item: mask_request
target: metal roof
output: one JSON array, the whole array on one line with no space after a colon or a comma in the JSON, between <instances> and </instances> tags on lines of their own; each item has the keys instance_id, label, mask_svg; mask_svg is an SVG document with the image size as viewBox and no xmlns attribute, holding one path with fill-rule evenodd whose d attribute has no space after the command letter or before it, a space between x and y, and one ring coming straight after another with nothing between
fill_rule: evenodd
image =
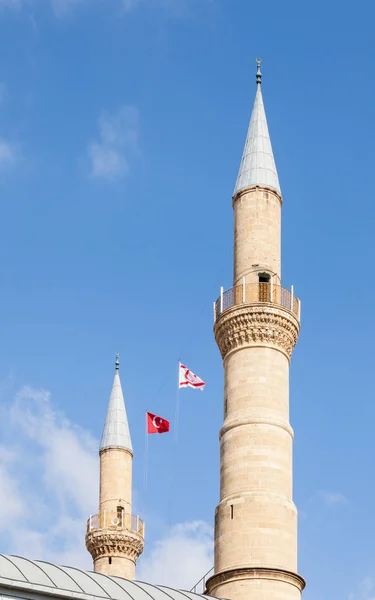
<instances>
[{"instance_id":1,"label":"metal roof","mask_svg":"<svg viewBox=\"0 0 375 600\"><path fill-rule=\"evenodd\" d=\"M200 595L190 592L172 589L165 586L156 586L146 583L126 580L118 577L80 570L72 567L64 567L41 561L33 561L22 557L5 555L0 554L0 593L11 591L19 596L33 594L53 596L65 598L74 598L78 600L92 600L96 598L118 600L197 600L201 598L211 598L208 596Z\"/></svg>"},{"instance_id":2,"label":"metal roof","mask_svg":"<svg viewBox=\"0 0 375 600\"><path fill-rule=\"evenodd\" d=\"M241 163L234 192L234 196L243 189L258 185L262 185L270 188L281 194L277 171L272 149L262 95L260 79L261 75L260 68L258 64L257 83L257 90Z\"/></svg>"},{"instance_id":3,"label":"metal roof","mask_svg":"<svg viewBox=\"0 0 375 600\"><path fill-rule=\"evenodd\" d=\"M124 400L119 373L119 365L117 356L116 361L116 370L105 423L100 446L100 450L108 448L123 448L132 451L132 445L126 410Z\"/></svg>"}]
</instances>

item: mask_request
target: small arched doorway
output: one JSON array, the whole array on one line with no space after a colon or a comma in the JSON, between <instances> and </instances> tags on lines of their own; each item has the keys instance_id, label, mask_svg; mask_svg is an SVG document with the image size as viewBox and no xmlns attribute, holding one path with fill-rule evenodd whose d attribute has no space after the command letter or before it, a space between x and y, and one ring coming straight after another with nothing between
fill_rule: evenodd
<instances>
[{"instance_id":1,"label":"small arched doorway","mask_svg":"<svg viewBox=\"0 0 375 600\"><path fill-rule=\"evenodd\" d=\"M271 275L266 272L262 272L258 274L259 288L259 302L271 302Z\"/></svg>"}]
</instances>

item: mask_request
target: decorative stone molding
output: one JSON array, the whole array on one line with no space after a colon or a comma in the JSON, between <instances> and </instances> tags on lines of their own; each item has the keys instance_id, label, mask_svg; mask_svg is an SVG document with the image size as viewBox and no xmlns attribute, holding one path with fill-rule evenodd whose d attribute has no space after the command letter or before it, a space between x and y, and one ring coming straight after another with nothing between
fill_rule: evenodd
<instances>
[{"instance_id":1,"label":"decorative stone molding","mask_svg":"<svg viewBox=\"0 0 375 600\"><path fill-rule=\"evenodd\" d=\"M271 426L283 429L285 431L290 435L293 440L294 436L294 431L290 424L282 421L273 419L269 417L263 418L252 417L250 418L244 418L239 422L237 419L233 421L227 421L220 431L219 435L219 439L229 431L236 428L252 424L257 424Z\"/></svg>"},{"instance_id":2,"label":"decorative stone molding","mask_svg":"<svg viewBox=\"0 0 375 600\"><path fill-rule=\"evenodd\" d=\"M216 588L226 583L231 583L241 580L258 579L256 580L266 579L283 582L295 586L301 593L307 583L299 574L277 568L252 567L246 567L242 568L238 568L215 574L207 580L205 593L214 597Z\"/></svg>"},{"instance_id":3,"label":"decorative stone molding","mask_svg":"<svg viewBox=\"0 0 375 600\"><path fill-rule=\"evenodd\" d=\"M88 532L86 536L86 547L92 556L94 560L103 556L114 556L123 555L135 562L143 551L144 547L144 541L143 537L135 532L124 530L116 531L108 529L96 529Z\"/></svg>"},{"instance_id":4,"label":"decorative stone molding","mask_svg":"<svg viewBox=\"0 0 375 600\"><path fill-rule=\"evenodd\" d=\"M235 194L232 198L232 206L234 207L236 201L240 199L244 195L250 192L255 192L259 191L264 193L262 194L271 194L277 198L281 206L283 202L281 195L275 190L271 188L264 186L258 186L251 186L247 188L241 190Z\"/></svg>"},{"instance_id":5,"label":"decorative stone molding","mask_svg":"<svg viewBox=\"0 0 375 600\"><path fill-rule=\"evenodd\" d=\"M300 327L297 318L287 309L272 307L259 303L252 304L237 305L221 314L216 321L214 328L215 338L220 350L223 359L231 351L248 346L265 346L274 347L282 351L289 359L297 341Z\"/></svg>"}]
</instances>

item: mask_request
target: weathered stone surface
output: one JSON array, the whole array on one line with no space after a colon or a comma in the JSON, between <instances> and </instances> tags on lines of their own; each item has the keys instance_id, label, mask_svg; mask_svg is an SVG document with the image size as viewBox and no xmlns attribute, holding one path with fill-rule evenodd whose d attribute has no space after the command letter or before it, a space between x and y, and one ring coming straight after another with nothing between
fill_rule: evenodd
<instances>
[{"instance_id":1,"label":"weathered stone surface","mask_svg":"<svg viewBox=\"0 0 375 600\"><path fill-rule=\"evenodd\" d=\"M299 335L299 323L295 315L286 309L273 307L263 303L240 304L222 313L216 321L214 331L216 340L223 358L231 351L248 346L269 346L281 351L290 358Z\"/></svg>"},{"instance_id":2,"label":"weathered stone surface","mask_svg":"<svg viewBox=\"0 0 375 600\"><path fill-rule=\"evenodd\" d=\"M93 524L89 522L89 529L86 535L86 546L93 558L95 571L108 575L116 575L131 580L135 579L135 565L137 560L144 548L143 529L138 530L139 521L131 516L132 508L132 466L133 456L131 451L120 448L108 448L100 452L100 485L99 514Z\"/></svg>"},{"instance_id":3,"label":"weathered stone surface","mask_svg":"<svg viewBox=\"0 0 375 600\"><path fill-rule=\"evenodd\" d=\"M276 191L260 186L240 190L233 199L234 217L234 284L235 288L221 297L215 307L215 338L223 358L224 372L224 420L220 435L220 499L215 514L214 574L207 582L207 594L233 600L299 600L305 582L297 573L297 511L292 498L292 455L293 431L289 421L289 362L299 334L299 303L292 294L281 289L281 198Z\"/></svg>"}]
</instances>

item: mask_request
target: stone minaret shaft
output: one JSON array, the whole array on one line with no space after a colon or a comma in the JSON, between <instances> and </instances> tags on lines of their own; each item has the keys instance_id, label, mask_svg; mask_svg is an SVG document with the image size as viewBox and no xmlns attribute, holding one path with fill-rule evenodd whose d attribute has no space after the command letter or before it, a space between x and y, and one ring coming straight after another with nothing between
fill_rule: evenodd
<instances>
[{"instance_id":1,"label":"stone minaret shaft","mask_svg":"<svg viewBox=\"0 0 375 600\"><path fill-rule=\"evenodd\" d=\"M99 514L89 518L87 523L86 546L94 561L94 571L108 575L114 575L133 580L135 576L135 565L136 561L143 550L144 542L144 529L143 522L136 516L132 515L132 471L133 451L119 374L119 361L116 357L116 371L100 448L100 485Z\"/></svg>"},{"instance_id":2,"label":"stone minaret shaft","mask_svg":"<svg viewBox=\"0 0 375 600\"><path fill-rule=\"evenodd\" d=\"M215 549L214 574L207 582L207 592L217 597L233 600L299 600L305 582L297 573L297 511L292 498L292 453L293 431L289 422L289 361L299 333L300 303L290 291L281 287L281 193L269 135L262 97L260 65L258 60L256 96L243 156L233 197L234 219L234 287L221 295L215 306L215 336L223 359L224 371L224 422L220 434L220 501L215 514Z\"/></svg>"}]
</instances>

